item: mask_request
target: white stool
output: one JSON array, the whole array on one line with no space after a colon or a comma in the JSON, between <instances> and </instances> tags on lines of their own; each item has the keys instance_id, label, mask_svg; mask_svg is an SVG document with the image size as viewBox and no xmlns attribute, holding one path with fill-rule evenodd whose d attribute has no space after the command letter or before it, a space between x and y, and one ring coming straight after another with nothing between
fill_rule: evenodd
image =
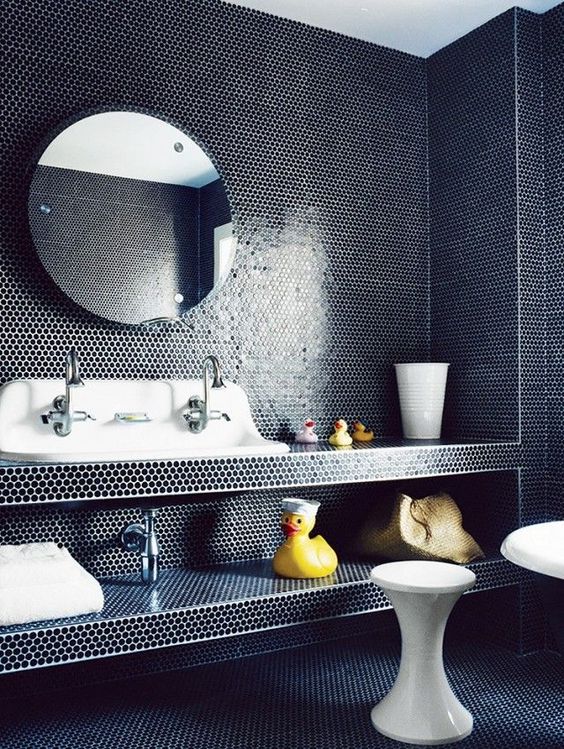
<instances>
[{"instance_id":1,"label":"white stool","mask_svg":"<svg viewBox=\"0 0 564 749\"><path fill-rule=\"evenodd\" d=\"M391 690L371 711L371 720L376 729L385 736L402 742L429 745L444 744L459 741L472 733L473 717L459 702L449 686L444 670L442 652L443 636L448 617L458 598L475 584L475 574L468 569L443 562L423 561L402 561L379 565L371 571L371 579L382 588L393 604L400 626L402 637L402 649L399 673Z\"/></svg>"}]
</instances>

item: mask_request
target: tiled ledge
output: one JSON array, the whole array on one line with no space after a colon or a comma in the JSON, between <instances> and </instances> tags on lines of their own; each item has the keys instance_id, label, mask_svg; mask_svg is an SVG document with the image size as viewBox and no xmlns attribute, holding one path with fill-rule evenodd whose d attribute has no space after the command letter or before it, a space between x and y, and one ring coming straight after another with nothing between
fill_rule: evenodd
<instances>
[{"instance_id":1,"label":"tiled ledge","mask_svg":"<svg viewBox=\"0 0 564 749\"><path fill-rule=\"evenodd\" d=\"M369 580L370 563L342 562L334 576L317 580L284 580L274 577L269 559L236 563L197 570L178 569L162 571L158 585L148 587L141 584L137 574L103 581L106 603L104 610L97 614L18 626L0 628L0 671L5 673L191 643L326 619L376 611L391 608L381 589ZM500 557L469 564L478 577L475 592L519 583L524 572Z\"/></svg>"},{"instance_id":2,"label":"tiled ledge","mask_svg":"<svg viewBox=\"0 0 564 749\"><path fill-rule=\"evenodd\" d=\"M356 445L349 449L334 448L325 443L311 446L293 445L289 454L265 456L214 457L183 460L103 463L49 464L0 463L0 505L108 499L112 498L199 494L203 493L363 482L512 469L520 465L520 447L518 443L379 440L367 445Z\"/></svg>"}]
</instances>

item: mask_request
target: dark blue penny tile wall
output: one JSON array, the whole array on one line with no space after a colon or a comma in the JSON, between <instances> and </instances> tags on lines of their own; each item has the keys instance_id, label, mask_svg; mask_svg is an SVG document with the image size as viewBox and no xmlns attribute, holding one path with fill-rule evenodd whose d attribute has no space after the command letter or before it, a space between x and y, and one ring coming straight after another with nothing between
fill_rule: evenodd
<instances>
[{"instance_id":1,"label":"dark blue penny tile wall","mask_svg":"<svg viewBox=\"0 0 564 749\"><path fill-rule=\"evenodd\" d=\"M522 467L520 473L520 524L525 525L542 521L546 518L546 294L544 214L543 108L542 93L542 20L539 15L515 10L517 161L518 197L519 309L520 407L522 454ZM543 609L531 582L521 585L520 628L522 651L527 652L544 646L546 625Z\"/></svg>"},{"instance_id":2,"label":"dark blue penny tile wall","mask_svg":"<svg viewBox=\"0 0 564 749\"><path fill-rule=\"evenodd\" d=\"M264 490L194 497L189 504L184 504L185 499L169 497L119 500L75 506L10 507L0 511L0 544L28 543L52 540L67 546L75 558L97 577L120 575L139 571L139 561L137 555L122 550L118 539L122 529L132 521L140 521L139 506L155 506L160 508L155 524L160 541L160 564L162 568L196 567L271 557L283 539L280 529L281 499L291 495L318 500L321 504L315 528L344 556L350 556L363 523L376 503L391 503L398 489L416 498L445 490L449 492L461 507L466 527L476 538L488 555L496 555L501 540L518 522L517 507L518 485L516 472L502 471L465 476L452 476L370 484L315 487L286 490Z\"/></svg>"},{"instance_id":3,"label":"dark blue penny tile wall","mask_svg":"<svg viewBox=\"0 0 564 749\"><path fill-rule=\"evenodd\" d=\"M516 68L518 215L519 299L520 416L523 453L523 475L528 485L522 487L522 523L526 524L543 519L545 513L544 494L546 439L546 291L544 217L544 191L541 17L518 9L515 13Z\"/></svg>"},{"instance_id":4,"label":"dark blue penny tile wall","mask_svg":"<svg viewBox=\"0 0 564 749\"><path fill-rule=\"evenodd\" d=\"M518 287L516 235L517 226L514 15L510 10L428 58L429 187L431 281L431 355L433 360L451 362L444 426L446 434L483 435L517 440L519 428Z\"/></svg>"},{"instance_id":5,"label":"dark blue penny tile wall","mask_svg":"<svg viewBox=\"0 0 564 749\"><path fill-rule=\"evenodd\" d=\"M542 19L539 15L516 9L515 14L515 65L517 156L517 199L518 203L517 244L519 263L519 306L520 430L523 453L523 463L520 473L520 525L544 521L546 514L546 322L544 207L544 188L542 70ZM520 646L523 653L544 647L546 624L542 606L531 582L527 581L520 588Z\"/></svg>"},{"instance_id":6,"label":"dark blue penny tile wall","mask_svg":"<svg viewBox=\"0 0 564 749\"><path fill-rule=\"evenodd\" d=\"M469 429L480 434L497 427L508 438L520 439L523 451L519 485L519 524L538 522L545 518L546 377L545 328L546 315L544 229L542 62L541 16L514 9L498 17L432 56L428 62L430 193L431 320L431 350L433 358L452 362L445 427L455 433ZM522 597L521 647L526 651L541 646L544 641L544 619L535 595L524 590Z\"/></svg>"},{"instance_id":7,"label":"dark blue penny tile wall","mask_svg":"<svg viewBox=\"0 0 564 749\"><path fill-rule=\"evenodd\" d=\"M562 72L564 65L564 5L560 5L543 16L543 56L545 127L546 231L547 274L547 395L548 399L547 484L547 503L549 518L562 519L564 515L564 503L562 489L564 482L564 358L563 352L564 306L564 184L562 176L564 172L564 79Z\"/></svg>"},{"instance_id":8,"label":"dark blue penny tile wall","mask_svg":"<svg viewBox=\"0 0 564 749\"><path fill-rule=\"evenodd\" d=\"M204 354L218 354L227 375L247 389L258 425L266 437L292 433L307 414L326 424L337 415L367 419L380 435L400 433L391 362L400 359L425 359L428 354L428 292L427 182L425 64L421 59L209 0L70 2L46 6L37 0L1 4L0 33L5 90L0 146L0 189L5 209L0 217L1 342L10 355L1 359L0 382L19 377L61 377L65 352L73 343L78 347L85 377L198 377ZM50 133L66 120L101 109L133 109L165 118L206 146L226 183L239 242L236 264L224 289L191 313L192 332L148 332L96 319L66 299L43 273L31 246L26 211L29 168ZM279 495L244 495L164 509L158 520L165 567L268 556L276 545ZM114 505L110 510L51 512L26 517L18 512L2 517L3 543L58 538L96 575L133 572L138 560L117 550L115 535L134 513ZM327 516L342 513L346 497L340 489L327 492L335 501ZM241 511L251 518L252 531L241 527ZM274 637L260 649L281 646Z\"/></svg>"},{"instance_id":9,"label":"dark blue penny tile wall","mask_svg":"<svg viewBox=\"0 0 564 749\"><path fill-rule=\"evenodd\" d=\"M428 354L428 281L425 65L422 59L212 0L156 3L150 0L91 2L76 0L46 8L37 0L4 3L1 10L6 104L0 143L6 209L0 218L4 294L0 300L3 348L13 353L2 361L1 378L61 375L64 352L75 342L81 356L85 377L198 377L203 356L213 351L223 363L228 377L241 383L249 394L257 421L265 436L274 436L282 423L294 431L307 414L329 423L337 414L368 419L379 434L399 434L398 410L391 364L398 359L425 359ZM151 111L202 141L225 178L240 242L236 263L224 290L191 313L193 332L155 334L102 321L68 302L37 267L26 224L26 167L52 129L81 111L112 108Z\"/></svg>"}]
</instances>

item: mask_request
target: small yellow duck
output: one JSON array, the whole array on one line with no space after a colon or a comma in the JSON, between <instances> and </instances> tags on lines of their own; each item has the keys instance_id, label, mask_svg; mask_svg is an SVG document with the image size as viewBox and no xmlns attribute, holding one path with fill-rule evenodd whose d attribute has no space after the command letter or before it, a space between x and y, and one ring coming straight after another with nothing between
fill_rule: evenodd
<instances>
[{"instance_id":1,"label":"small yellow duck","mask_svg":"<svg viewBox=\"0 0 564 749\"><path fill-rule=\"evenodd\" d=\"M353 441L364 442L370 441L374 439L374 432L363 425L359 420L355 420L352 425L353 429L352 437Z\"/></svg>"},{"instance_id":2,"label":"small yellow duck","mask_svg":"<svg viewBox=\"0 0 564 749\"><path fill-rule=\"evenodd\" d=\"M353 439L347 431L347 423L342 419L337 419L334 423L334 433L329 438L329 444L339 447L351 446Z\"/></svg>"},{"instance_id":3,"label":"small yellow duck","mask_svg":"<svg viewBox=\"0 0 564 749\"><path fill-rule=\"evenodd\" d=\"M276 552L273 559L273 568L275 573L282 577L299 579L324 577L331 574L336 570L338 563L337 555L322 536L318 535L313 538L308 537L315 524L315 519L320 503L314 500L305 500L297 498L290 498L282 501L284 512L281 522L281 527L286 539Z\"/></svg>"}]
</instances>

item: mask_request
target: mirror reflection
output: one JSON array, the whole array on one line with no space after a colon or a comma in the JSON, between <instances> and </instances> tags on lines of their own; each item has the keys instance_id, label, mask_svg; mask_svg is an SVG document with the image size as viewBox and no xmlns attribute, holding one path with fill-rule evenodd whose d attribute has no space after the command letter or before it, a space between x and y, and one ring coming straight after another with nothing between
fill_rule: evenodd
<instances>
[{"instance_id":1,"label":"mirror reflection","mask_svg":"<svg viewBox=\"0 0 564 749\"><path fill-rule=\"evenodd\" d=\"M95 314L114 321L133 324L156 318L177 318L192 308L226 280L236 252L231 213L224 184L208 156L192 138L162 120L143 114L128 112L106 112L83 118L65 129L52 140L38 161L31 183L28 207L32 237L41 262L56 284L75 302Z\"/></svg>"}]
</instances>

